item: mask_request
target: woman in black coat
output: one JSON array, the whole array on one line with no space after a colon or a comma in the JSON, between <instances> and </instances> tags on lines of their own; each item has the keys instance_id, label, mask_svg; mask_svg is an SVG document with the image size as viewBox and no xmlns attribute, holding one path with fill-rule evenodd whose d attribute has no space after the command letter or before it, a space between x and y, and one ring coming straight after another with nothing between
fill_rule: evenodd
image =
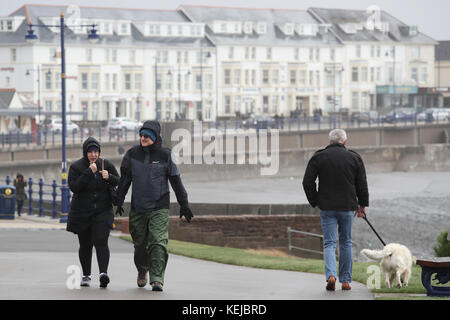
<instances>
[{"instance_id":1,"label":"woman in black coat","mask_svg":"<svg viewBox=\"0 0 450 320\"><path fill-rule=\"evenodd\" d=\"M108 238L113 225L114 216L112 208L112 201L110 189L118 184L119 179L119 175L114 165L108 160L99 158L101 150L99 142L94 137L89 137L83 144L83 157L72 164L69 169L68 182L70 189L73 192L66 230L74 233L78 235L80 247L79 250L79 257L83 272L82 286L90 286L91 272L92 249L95 245L97 259L100 273L100 287L105 288L109 282L107 271L110 255L108 245Z\"/></svg>"},{"instance_id":2,"label":"woman in black coat","mask_svg":"<svg viewBox=\"0 0 450 320\"><path fill-rule=\"evenodd\" d=\"M14 186L16 189L16 196L17 210L18 216L21 216L21 212L23 207L24 202L27 198L27 196L25 190L26 185L27 187L27 183L28 182L24 181L24 178L22 174L18 173L15 180L14 181Z\"/></svg>"}]
</instances>

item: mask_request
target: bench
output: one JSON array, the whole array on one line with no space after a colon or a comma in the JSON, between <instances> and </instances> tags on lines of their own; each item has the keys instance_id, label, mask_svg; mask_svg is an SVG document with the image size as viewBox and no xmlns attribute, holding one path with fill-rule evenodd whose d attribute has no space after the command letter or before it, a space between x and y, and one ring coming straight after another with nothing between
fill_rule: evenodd
<instances>
[{"instance_id":1,"label":"bench","mask_svg":"<svg viewBox=\"0 0 450 320\"><path fill-rule=\"evenodd\" d=\"M436 274L433 280L438 280L438 284L445 284L450 282L450 257L445 257L443 258L437 258L417 259L416 264L421 266L422 270L421 279L423 285L427 291L427 296L450 296L450 286L435 286L431 285L431 278L433 274Z\"/></svg>"}]
</instances>

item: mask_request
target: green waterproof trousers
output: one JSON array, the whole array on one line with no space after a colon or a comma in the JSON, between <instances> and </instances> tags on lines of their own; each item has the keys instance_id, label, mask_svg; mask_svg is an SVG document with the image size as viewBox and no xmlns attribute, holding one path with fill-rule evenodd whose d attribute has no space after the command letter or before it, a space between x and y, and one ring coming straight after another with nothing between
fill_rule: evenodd
<instances>
[{"instance_id":1,"label":"green waterproof trousers","mask_svg":"<svg viewBox=\"0 0 450 320\"><path fill-rule=\"evenodd\" d=\"M133 240L135 250L134 253L134 262L139 273L144 273L148 271L150 282L159 282L164 285L164 275L168 259L168 253L167 249L168 237L169 209L163 209L142 213L137 213L131 210L129 217L129 227L131 236Z\"/></svg>"}]
</instances>

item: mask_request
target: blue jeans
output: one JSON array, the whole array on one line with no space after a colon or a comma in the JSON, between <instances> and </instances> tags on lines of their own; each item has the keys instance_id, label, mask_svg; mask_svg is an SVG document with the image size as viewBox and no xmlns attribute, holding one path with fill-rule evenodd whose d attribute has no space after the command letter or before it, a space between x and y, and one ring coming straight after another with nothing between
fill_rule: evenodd
<instances>
[{"instance_id":1,"label":"blue jeans","mask_svg":"<svg viewBox=\"0 0 450 320\"><path fill-rule=\"evenodd\" d=\"M339 282L346 282L350 283L352 278L352 239L351 234L354 212L352 211L322 211L321 209L320 213L322 230L324 238L324 256L326 281L331 275L336 278L336 232L338 226L339 240Z\"/></svg>"}]
</instances>

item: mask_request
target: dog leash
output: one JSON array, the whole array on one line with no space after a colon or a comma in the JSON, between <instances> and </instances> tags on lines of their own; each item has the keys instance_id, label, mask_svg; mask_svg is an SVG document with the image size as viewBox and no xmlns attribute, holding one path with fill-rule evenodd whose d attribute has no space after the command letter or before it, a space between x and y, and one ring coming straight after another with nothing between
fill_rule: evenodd
<instances>
[{"instance_id":1,"label":"dog leash","mask_svg":"<svg viewBox=\"0 0 450 320\"><path fill-rule=\"evenodd\" d=\"M382 242L383 246L386 246L385 242L382 239L371 224L366 217L366 215L364 215L363 219L368 223L370 227L374 232L381 242Z\"/></svg>"}]
</instances>

